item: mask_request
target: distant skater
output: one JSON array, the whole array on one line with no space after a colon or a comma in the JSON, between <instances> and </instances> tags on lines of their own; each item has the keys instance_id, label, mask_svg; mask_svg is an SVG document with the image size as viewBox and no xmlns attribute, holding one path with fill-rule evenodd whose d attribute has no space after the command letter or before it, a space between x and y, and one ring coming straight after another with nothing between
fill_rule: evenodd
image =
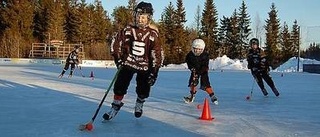
<instances>
[{"instance_id":1,"label":"distant skater","mask_svg":"<svg viewBox=\"0 0 320 137\"><path fill-rule=\"evenodd\" d=\"M257 38L252 38L249 43L250 47L247 57L248 65L248 69L252 70L251 71L252 76L253 76L260 88L265 97L266 95L267 97L268 93L264 86L263 80L268 84L276 96L278 96L280 95L271 77L269 72L270 70L268 61L266 56L264 52L259 46L259 42Z\"/></svg>"},{"instance_id":2,"label":"distant skater","mask_svg":"<svg viewBox=\"0 0 320 137\"><path fill-rule=\"evenodd\" d=\"M62 78L65 73L69 68L70 65L71 67L71 69L68 77L70 77L68 78L72 77L75 67L75 66L79 64L78 54L79 52L79 48L80 48L79 46L75 46L73 51L70 52L66 60L66 62L64 68L61 73L61 74L57 77Z\"/></svg>"},{"instance_id":3,"label":"distant skater","mask_svg":"<svg viewBox=\"0 0 320 137\"><path fill-rule=\"evenodd\" d=\"M196 87L199 83L199 78L200 80L200 89L206 91L210 97L212 102L215 104L218 104L218 100L214 93L214 92L210 84L208 73L209 67L209 55L208 53L204 51L205 47L205 42L201 39L196 39L192 41L191 50L186 56L186 61L188 68L191 72L188 84L188 87L190 87L190 95L186 97L183 98L186 103L190 103L194 101L195 95L197 91L196 92Z\"/></svg>"}]
</instances>

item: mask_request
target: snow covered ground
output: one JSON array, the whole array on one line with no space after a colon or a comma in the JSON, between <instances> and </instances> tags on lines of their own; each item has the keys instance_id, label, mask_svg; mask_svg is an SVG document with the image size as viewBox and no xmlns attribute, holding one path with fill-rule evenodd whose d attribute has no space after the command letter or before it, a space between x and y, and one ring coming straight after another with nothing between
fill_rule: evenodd
<instances>
[{"instance_id":1,"label":"snow covered ground","mask_svg":"<svg viewBox=\"0 0 320 137\"><path fill-rule=\"evenodd\" d=\"M230 59L225 54L224 56L216 58L215 60L210 60L209 63L209 68L212 70L248 70L247 67L248 62L245 60L237 60L239 59L234 60ZM297 72L297 70L298 58L294 57L292 57L286 62L274 70L271 71L275 72ZM303 70L303 64L320 64L320 61L319 61L312 59L308 59L300 58L299 61L299 72L302 72ZM186 69L187 67L186 63L182 63L184 64L176 65L171 64L165 67L165 69Z\"/></svg>"},{"instance_id":2,"label":"snow covered ground","mask_svg":"<svg viewBox=\"0 0 320 137\"><path fill-rule=\"evenodd\" d=\"M136 119L133 114L133 109L136 97L135 90L135 80L133 79L127 95L123 98L125 104L115 119L106 123L101 122L103 113L109 110L113 95L110 91L94 123L93 131L78 131L78 125L87 123L91 119L115 73L117 69L96 68L84 67L81 72L86 76L82 78L80 72L77 68L74 78L63 77L61 80L57 78L63 67L59 65L22 65L10 64L0 65L0 136L9 137L90 137L111 136L118 137L127 136L131 137L140 136L175 136L187 137L210 136L235 136L240 137L271 136L316 137L320 135L320 75L300 72L282 73L287 71L272 72L273 79L280 92L280 97L275 97L268 86L269 97L263 97L255 82L253 88L253 96L250 101L245 99L250 93L253 82L251 74L246 70L219 69L213 68L217 66L232 67L221 63L214 65L210 63L214 70L210 70L210 80L219 99L219 105L210 104L211 114L215 119L211 121L199 120L202 112L202 106L207 95L199 89L194 104L185 104L181 98L189 93L187 85L189 71L178 67L169 67L161 69L157 82L153 88L151 94L145 104L143 117ZM89 77L92 71L94 75L93 79Z\"/></svg>"}]
</instances>

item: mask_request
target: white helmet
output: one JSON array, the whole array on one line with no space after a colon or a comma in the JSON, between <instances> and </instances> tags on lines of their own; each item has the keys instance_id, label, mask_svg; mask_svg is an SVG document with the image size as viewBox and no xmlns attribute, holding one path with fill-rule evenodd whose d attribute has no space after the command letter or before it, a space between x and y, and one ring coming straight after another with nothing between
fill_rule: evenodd
<instances>
[{"instance_id":1,"label":"white helmet","mask_svg":"<svg viewBox=\"0 0 320 137\"><path fill-rule=\"evenodd\" d=\"M197 56L198 56L203 53L203 52L205 48L205 42L201 39L196 39L194 40L193 40L192 44L192 48L191 48L194 55Z\"/></svg>"}]
</instances>

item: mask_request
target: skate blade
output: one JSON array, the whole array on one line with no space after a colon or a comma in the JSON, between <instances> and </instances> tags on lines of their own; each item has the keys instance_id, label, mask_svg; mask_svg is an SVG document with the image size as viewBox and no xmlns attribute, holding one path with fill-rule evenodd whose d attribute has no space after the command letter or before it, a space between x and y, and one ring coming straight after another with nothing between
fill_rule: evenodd
<instances>
[{"instance_id":1,"label":"skate blade","mask_svg":"<svg viewBox=\"0 0 320 137\"><path fill-rule=\"evenodd\" d=\"M82 131L86 130L86 125L82 124L81 125L80 124L78 128L81 132Z\"/></svg>"},{"instance_id":2,"label":"skate blade","mask_svg":"<svg viewBox=\"0 0 320 137\"><path fill-rule=\"evenodd\" d=\"M185 99L182 100L187 104L190 104L194 101L188 101Z\"/></svg>"},{"instance_id":3,"label":"skate blade","mask_svg":"<svg viewBox=\"0 0 320 137\"><path fill-rule=\"evenodd\" d=\"M217 102L219 101L217 101L212 102L216 105L220 104Z\"/></svg>"},{"instance_id":4,"label":"skate blade","mask_svg":"<svg viewBox=\"0 0 320 137\"><path fill-rule=\"evenodd\" d=\"M103 117L102 123L106 123L112 119L113 117L109 115L107 116L109 117Z\"/></svg>"},{"instance_id":5,"label":"skate blade","mask_svg":"<svg viewBox=\"0 0 320 137\"><path fill-rule=\"evenodd\" d=\"M100 122L104 123L108 123L110 120L111 119L107 120L105 119Z\"/></svg>"}]
</instances>

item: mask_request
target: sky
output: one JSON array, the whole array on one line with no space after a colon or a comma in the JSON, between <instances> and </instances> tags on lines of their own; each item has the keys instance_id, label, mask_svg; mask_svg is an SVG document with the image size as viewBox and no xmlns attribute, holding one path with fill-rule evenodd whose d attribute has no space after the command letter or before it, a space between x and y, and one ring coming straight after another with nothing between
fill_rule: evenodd
<instances>
[{"instance_id":1,"label":"sky","mask_svg":"<svg viewBox=\"0 0 320 137\"><path fill-rule=\"evenodd\" d=\"M275 3L276 8L278 11L278 17L282 26L286 22L290 28L292 27L294 20L297 20L299 25L301 26L301 34L302 48L306 48L310 42L316 42L320 43L320 37L317 36L320 35L320 21L318 18L320 11L319 4L320 6L320 0L307 0L309 1L301 0L246 0L245 2L247 6L247 11L251 18L252 26L260 26L264 25L270 11L271 4ZM215 5L217 9L219 20L224 16L230 17L236 8L238 10L241 5L242 0L214 0ZM184 0L183 3L185 8L187 21L185 25L191 27L195 26L195 17L197 6L200 6L201 12L203 9L205 0ZM159 21L160 17L166 6L168 6L170 1L176 8L176 0L146 0L146 2L152 3L155 11L154 16L155 21ZM102 0L103 6L110 16L116 6L127 6L128 0ZM87 0L88 3L91 3L95 0ZM252 27L253 31L257 27ZM263 29L261 26L259 29ZM256 35L254 34L252 37Z\"/></svg>"},{"instance_id":2,"label":"sky","mask_svg":"<svg viewBox=\"0 0 320 137\"><path fill-rule=\"evenodd\" d=\"M320 26L320 20L316 19L316 18L320 12L318 5L320 5L320 1L316 0L308 0L308 2L301 0L246 0L245 2L247 6L249 15L253 18L260 17L263 22L268 16L268 12L270 11L271 3L275 3L281 23L285 21L289 24L293 24L293 20L297 19L299 24L302 26ZM237 9L241 6L242 0L214 0L218 13L219 19L223 16L231 16L235 9ZM191 24L194 22L195 12L198 6L203 10L205 0L184 0L183 3L185 7L187 21L188 20L187 24ZM155 20L159 20L162 12L164 11L165 7L169 5L169 2L172 2L175 7L176 5L176 0L146 0L146 2L152 3L155 10L154 16ZM126 6L128 1L126 0L103 0L102 3L105 8L110 14L116 6L122 5ZM87 1L90 2L91 0Z\"/></svg>"},{"instance_id":3,"label":"sky","mask_svg":"<svg viewBox=\"0 0 320 137\"><path fill-rule=\"evenodd\" d=\"M319 74L288 72L271 72L272 77L280 93L280 97L276 97L267 85L266 86L270 96L264 97L253 80L249 71L241 69L241 65L237 67L232 62L239 62L226 57L222 57L210 63L212 68L217 68L223 66L231 69L223 71L210 69L209 76L211 84L219 101L218 105L209 102L208 109L203 109L207 94L199 89L193 103L187 104L183 102L182 98L190 93L187 84L190 72L178 66L171 66L161 69L156 83L152 88L150 96L144 104L142 117L138 119L134 117L133 111L136 98L135 89L136 82L133 77L127 94L123 100L124 104L116 117L110 121L102 123L102 115L110 109L113 93L111 89L94 122L92 131L79 131L78 126L86 123L91 119L108 87L116 71L116 68L107 68L83 67L82 72L86 77L81 77L80 70L76 69L73 77L58 79L59 74L63 68L63 64L54 65L44 61L36 61L30 62L0 58L0 122L1 136L10 137L97 137L105 136L116 137L137 137L146 136L161 137L165 136L170 137L228 137L232 136L243 137L272 137L276 136L313 137L319 136L320 122L319 113L320 109ZM204 120L200 119L205 110L209 111L213 120ZM294 67L295 63L286 62L288 68ZM252 95L248 101L246 98L252 90ZM94 78L89 77L93 71Z\"/></svg>"}]
</instances>

